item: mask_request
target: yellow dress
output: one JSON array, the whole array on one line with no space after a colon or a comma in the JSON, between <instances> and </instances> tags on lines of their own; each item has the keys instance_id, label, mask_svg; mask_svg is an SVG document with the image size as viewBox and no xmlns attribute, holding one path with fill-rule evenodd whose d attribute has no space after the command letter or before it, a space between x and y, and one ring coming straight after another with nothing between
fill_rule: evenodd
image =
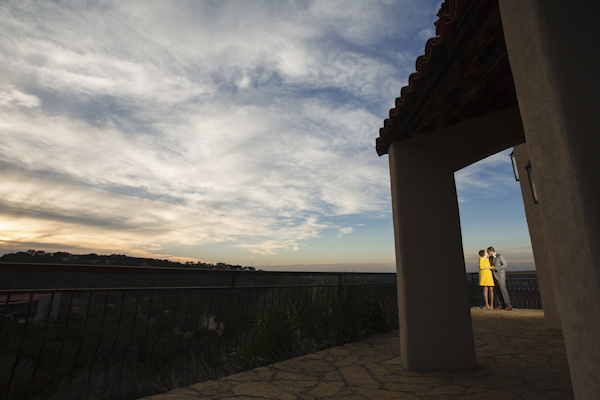
<instances>
[{"instance_id":1,"label":"yellow dress","mask_svg":"<svg viewBox=\"0 0 600 400\"><path fill-rule=\"evenodd\" d=\"M493 274L490 269L482 269L484 268L488 268L491 266L488 258L480 257L479 262L479 282L480 286L494 286Z\"/></svg>"}]
</instances>

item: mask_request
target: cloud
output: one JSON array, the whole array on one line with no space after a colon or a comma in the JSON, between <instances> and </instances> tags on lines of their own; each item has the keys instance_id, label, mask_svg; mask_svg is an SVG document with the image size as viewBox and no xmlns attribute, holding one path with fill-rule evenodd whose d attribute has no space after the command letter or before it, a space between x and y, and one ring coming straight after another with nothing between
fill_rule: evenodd
<instances>
[{"instance_id":1,"label":"cloud","mask_svg":"<svg viewBox=\"0 0 600 400\"><path fill-rule=\"evenodd\" d=\"M30 108L33 107L38 107L40 103L40 99L33 95L27 94L22 92L18 90L12 85L4 83L0 83L0 106L13 104L22 106Z\"/></svg>"},{"instance_id":2,"label":"cloud","mask_svg":"<svg viewBox=\"0 0 600 400\"><path fill-rule=\"evenodd\" d=\"M3 193L1 218L12 227L3 234L6 245L29 242L112 249L118 252L160 252L172 245L203 245L222 242L259 255L298 251L306 239L318 237L324 229L338 229L334 217L355 215L377 218L390 215L388 165L374 154L374 139L391 104L413 69L414 60L423 50L424 42L415 47L403 38L422 36L424 14L433 21L438 1L425 4L406 1L312 1L286 2L272 1L168 2L162 1L40 2L6 0L0 8L0 89L0 164ZM341 236L353 228L341 228Z\"/></svg>"},{"instance_id":3,"label":"cloud","mask_svg":"<svg viewBox=\"0 0 600 400\"><path fill-rule=\"evenodd\" d=\"M342 235L347 234L349 234L353 232L354 231L354 227L346 227L344 228L339 228L339 232L340 232L337 237L338 239L342 237Z\"/></svg>"},{"instance_id":4,"label":"cloud","mask_svg":"<svg viewBox=\"0 0 600 400\"><path fill-rule=\"evenodd\" d=\"M501 195L508 190L514 188L515 181L512 175L512 166L509 155L512 150L512 148L493 155L460 170L455 173L455 182L460 196L459 201L463 202L467 202L472 199L489 197Z\"/></svg>"}]
</instances>

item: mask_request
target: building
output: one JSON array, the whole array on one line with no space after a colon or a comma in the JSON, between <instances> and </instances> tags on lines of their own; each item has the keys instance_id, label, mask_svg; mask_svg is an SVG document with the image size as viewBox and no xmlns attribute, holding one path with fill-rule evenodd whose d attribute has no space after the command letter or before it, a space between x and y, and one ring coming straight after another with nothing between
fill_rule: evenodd
<instances>
[{"instance_id":1,"label":"building","mask_svg":"<svg viewBox=\"0 0 600 400\"><path fill-rule=\"evenodd\" d=\"M436 36L425 43L425 54L416 60L416 69L381 128L376 148L379 155L389 154L398 283L402 364L412 370L469 368L476 367L470 316L466 294L465 270L454 172L500 151L513 147L521 184L547 324L563 331L576 399L600 399L600 338L600 216L600 56L597 50L595 27L600 3L588 1L530 0L447 0L442 5L436 25ZM444 262L432 264L430 254L433 246Z\"/></svg>"},{"instance_id":2,"label":"building","mask_svg":"<svg viewBox=\"0 0 600 400\"><path fill-rule=\"evenodd\" d=\"M0 309L4 318L8 320L26 321L29 317L29 322L40 323L45 323L49 316L49 323L57 319L60 303L61 293L47 294L20 294L0 295Z\"/></svg>"}]
</instances>

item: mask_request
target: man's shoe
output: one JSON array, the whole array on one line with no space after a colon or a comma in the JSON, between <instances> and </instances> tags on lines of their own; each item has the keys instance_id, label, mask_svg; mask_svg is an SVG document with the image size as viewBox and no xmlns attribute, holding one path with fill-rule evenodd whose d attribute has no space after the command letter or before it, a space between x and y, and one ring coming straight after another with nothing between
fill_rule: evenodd
<instances>
[{"instance_id":1,"label":"man's shoe","mask_svg":"<svg viewBox=\"0 0 600 400\"><path fill-rule=\"evenodd\" d=\"M512 311L514 309L512 307L508 307L507 309L508 311Z\"/></svg>"},{"instance_id":2,"label":"man's shoe","mask_svg":"<svg viewBox=\"0 0 600 400\"><path fill-rule=\"evenodd\" d=\"M494 309L503 309L503 307L499 306L498 307L494 307Z\"/></svg>"}]
</instances>

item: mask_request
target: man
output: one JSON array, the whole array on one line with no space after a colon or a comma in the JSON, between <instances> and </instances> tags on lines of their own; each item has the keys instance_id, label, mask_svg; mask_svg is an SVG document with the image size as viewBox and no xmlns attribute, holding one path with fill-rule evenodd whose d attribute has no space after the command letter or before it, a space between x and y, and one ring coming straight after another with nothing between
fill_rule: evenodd
<instances>
[{"instance_id":1,"label":"man","mask_svg":"<svg viewBox=\"0 0 600 400\"><path fill-rule=\"evenodd\" d=\"M488 247L487 251L494 276L498 283L495 287L500 289L500 293L496 292L496 298L501 302L503 307L498 306L496 309L504 308L509 311L511 311L512 307L506 286L506 272L507 264L505 258L500 254L496 253L494 247Z\"/></svg>"}]
</instances>

